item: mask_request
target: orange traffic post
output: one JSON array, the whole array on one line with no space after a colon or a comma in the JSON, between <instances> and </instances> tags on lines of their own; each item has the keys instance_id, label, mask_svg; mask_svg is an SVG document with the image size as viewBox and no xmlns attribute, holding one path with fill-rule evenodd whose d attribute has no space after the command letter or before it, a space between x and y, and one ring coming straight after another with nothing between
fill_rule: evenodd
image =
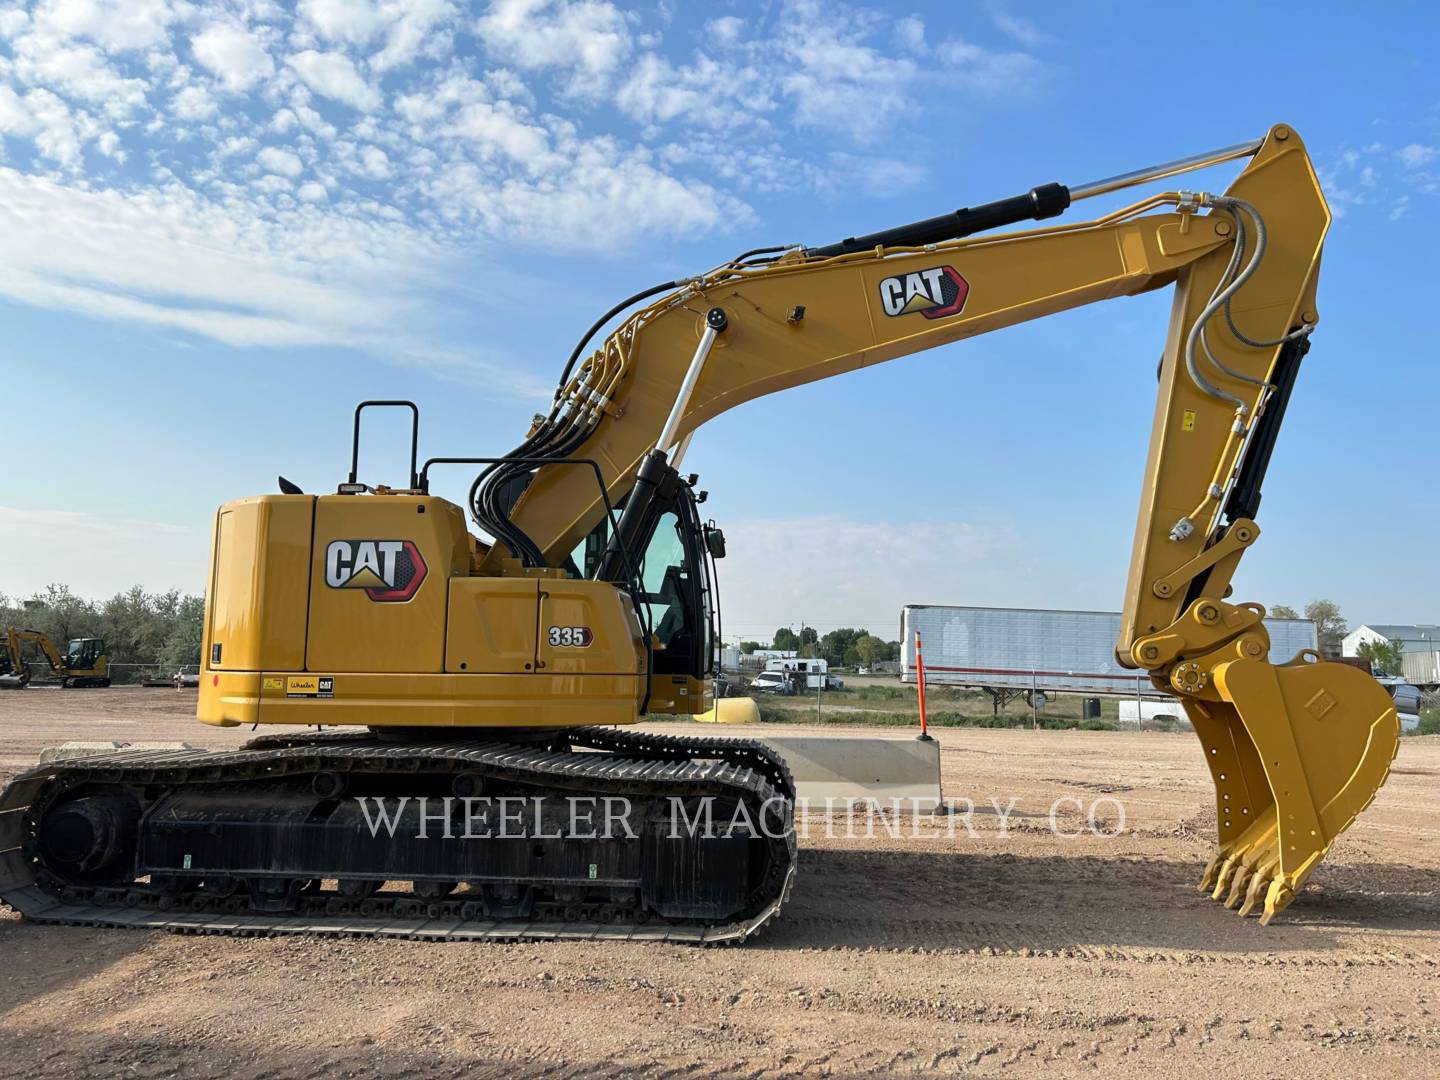
<instances>
[{"instance_id":1,"label":"orange traffic post","mask_svg":"<svg viewBox=\"0 0 1440 1080\"><path fill-rule=\"evenodd\" d=\"M928 734L928 727L925 692L925 680L920 632L915 633L915 644L917 679L920 719L921 733L917 738L921 740L930 740L931 738Z\"/></svg>"}]
</instances>

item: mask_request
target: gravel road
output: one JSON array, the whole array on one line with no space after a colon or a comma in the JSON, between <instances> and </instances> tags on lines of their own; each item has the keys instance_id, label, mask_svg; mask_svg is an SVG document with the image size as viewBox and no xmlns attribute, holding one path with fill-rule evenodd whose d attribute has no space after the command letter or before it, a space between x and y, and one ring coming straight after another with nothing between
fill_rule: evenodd
<instances>
[{"instance_id":1,"label":"gravel road","mask_svg":"<svg viewBox=\"0 0 1440 1080\"><path fill-rule=\"evenodd\" d=\"M1269 929L1239 918L1194 890L1212 842L1211 788L1193 735L940 729L945 793L977 805L967 820L923 818L848 839L834 819L811 820L794 900L762 938L743 947L708 949L599 943L436 944L395 940L241 939L35 926L0 914L0 1069L15 1077L310 1077L911 1075L1173 1077L1206 1075L1333 1078L1437 1075L1440 1037L1440 737L1405 738L1390 782L1290 909ZM194 691L121 689L0 693L0 779L34 761L43 746L71 740L176 740L222 749L250 736L193 723Z\"/></svg>"}]
</instances>

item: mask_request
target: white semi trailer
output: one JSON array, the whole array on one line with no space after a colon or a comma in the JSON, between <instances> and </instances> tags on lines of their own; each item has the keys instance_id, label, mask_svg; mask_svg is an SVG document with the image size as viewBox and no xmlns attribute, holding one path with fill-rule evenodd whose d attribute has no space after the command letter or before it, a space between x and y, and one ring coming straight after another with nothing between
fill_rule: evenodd
<instances>
[{"instance_id":1,"label":"white semi trailer","mask_svg":"<svg viewBox=\"0 0 1440 1080\"><path fill-rule=\"evenodd\" d=\"M945 684L996 690L1155 698L1166 696L1152 686L1146 673L1120 667L1113 652L1120 629L1120 614L1111 612L920 605L908 605L901 610L902 681L915 682L915 635L920 632L927 684ZM1272 642L1270 662L1285 663L1302 650L1318 648L1315 625L1311 620L1266 618L1264 622Z\"/></svg>"},{"instance_id":2,"label":"white semi trailer","mask_svg":"<svg viewBox=\"0 0 1440 1080\"><path fill-rule=\"evenodd\" d=\"M1402 652L1402 674L1408 683L1425 690L1432 690L1440 688L1440 651L1427 650Z\"/></svg>"}]
</instances>

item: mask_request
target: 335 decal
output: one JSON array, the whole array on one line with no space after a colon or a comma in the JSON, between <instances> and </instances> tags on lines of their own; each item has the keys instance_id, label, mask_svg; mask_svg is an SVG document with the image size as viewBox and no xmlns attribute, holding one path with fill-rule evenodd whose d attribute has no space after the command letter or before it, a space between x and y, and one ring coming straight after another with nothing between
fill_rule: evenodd
<instances>
[{"instance_id":1,"label":"335 decal","mask_svg":"<svg viewBox=\"0 0 1440 1080\"><path fill-rule=\"evenodd\" d=\"M594 635L590 628L582 626L551 626L548 630L548 644L553 647L571 647L582 648L587 647L594 641Z\"/></svg>"}]
</instances>

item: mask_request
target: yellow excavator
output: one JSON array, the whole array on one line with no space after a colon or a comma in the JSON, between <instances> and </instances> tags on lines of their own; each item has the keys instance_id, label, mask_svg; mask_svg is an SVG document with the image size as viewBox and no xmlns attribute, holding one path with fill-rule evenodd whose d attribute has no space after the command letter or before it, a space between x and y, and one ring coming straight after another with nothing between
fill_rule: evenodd
<instances>
[{"instance_id":1,"label":"yellow excavator","mask_svg":"<svg viewBox=\"0 0 1440 1080\"><path fill-rule=\"evenodd\" d=\"M710 418L754 398L1091 303L1174 287L1116 657L1183 702L1215 782L1218 844L1200 887L1266 923L1289 904L1337 838L1382 786L1399 741L1396 708L1365 672L1306 653L1272 666L1260 604L1231 601L1231 578L1257 538L1262 481L1318 315L1315 286L1330 214L1300 137L1279 125L1257 140L1083 185L1044 184L1025 194L822 247L758 247L698 277L662 283L620 303L594 324L566 362L553 403L506 456L417 459L419 411L412 402L365 402L355 410L351 473L334 494L308 495L282 479L281 492L228 503L216 515L198 715L205 724L282 728L229 753L139 751L45 764L17 778L0 798L0 897L35 920L241 932L303 931L456 937L575 936L706 942L744 940L780 911L796 872L792 782L783 761L759 741L624 731L640 719L707 711L719 624L715 567L726 545L682 463L694 432ZM397 487L365 484L356 473L362 416L373 405L411 410L409 476ZM1247 161L1225 194L1166 190L1092 220L1052 222L1075 202L1235 159ZM430 494L432 472L457 465L478 469L465 508ZM596 349L593 336L629 311ZM467 511L489 541L468 532Z\"/></svg>"},{"instance_id":2,"label":"yellow excavator","mask_svg":"<svg viewBox=\"0 0 1440 1080\"><path fill-rule=\"evenodd\" d=\"M103 640L96 638L71 639L63 654L46 633L32 629L10 628L5 631L0 643L0 689L21 689L28 685L32 676L31 668L24 655L24 646L27 642L35 644L48 665L52 677L59 680L61 688L106 687L110 685L108 658Z\"/></svg>"}]
</instances>

